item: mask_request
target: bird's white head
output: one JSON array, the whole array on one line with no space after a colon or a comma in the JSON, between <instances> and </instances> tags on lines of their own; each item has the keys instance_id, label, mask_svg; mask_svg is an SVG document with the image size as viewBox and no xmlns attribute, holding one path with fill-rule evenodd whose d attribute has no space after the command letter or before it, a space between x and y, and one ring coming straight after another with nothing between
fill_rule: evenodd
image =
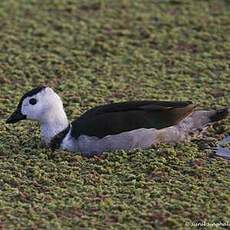
<instances>
[{"instance_id":1,"label":"bird's white head","mask_svg":"<svg viewBox=\"0 0 230 230\"><path fill-rule=\"evenodd\" d=\"M41 122L39 123L44 123L51 120L56 116L62 116L63 112L64 112L63 105L63 104L60 98L51 88L42 86L33 89L22 96L15 112L11 115L7 121L7 123L14 123L24 119L35 120Z\"/></svg>"},{"instance_id":2,"label":"bird's white head","mask_svg":"<svg viewBox=\"0 0 230 230\"><path fill-rule=\"evenodd\" d=\"M52 138L57 134L66 128L69 124L63 106L63 104L60 98L51 88L42 86L43 87L38 87L33 89L22 96L16 110L12 114L6 121L8 123L15 123L21 120L27 119L32 120L38 121L41 126L41 132L42 142L48 145Z\"/></svg>"}]
</instances>

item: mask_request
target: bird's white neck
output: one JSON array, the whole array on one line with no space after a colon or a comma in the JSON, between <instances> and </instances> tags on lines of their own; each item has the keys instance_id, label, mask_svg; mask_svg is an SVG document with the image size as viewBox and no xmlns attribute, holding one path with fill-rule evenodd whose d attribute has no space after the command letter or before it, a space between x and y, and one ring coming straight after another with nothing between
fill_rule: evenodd
<instances>
[{"instance_id":1,"label":"bird's white neck","mask_svg":"<svg viewBox=\"0 0 230 230\"><path fill-rule=\"evenodd\" d=\"M44 120L40 122L41 130L41 140L43 144L48 145L54 136L63 130L68 127L69 123L66 115L64 109L54 110L53 112L46 115Z\"/></svg>"}]
</instances>

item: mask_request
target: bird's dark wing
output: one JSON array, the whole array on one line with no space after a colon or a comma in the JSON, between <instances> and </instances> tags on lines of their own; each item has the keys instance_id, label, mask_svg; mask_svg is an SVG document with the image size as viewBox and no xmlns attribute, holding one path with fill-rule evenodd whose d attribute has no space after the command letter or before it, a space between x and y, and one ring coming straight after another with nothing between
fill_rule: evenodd
<instances>
[{"instance_id":1,"label":"bird's dark wing","mask_svg":"<svg viewBox=\"0 0 230 230\"><path fill-rule=\"evenodd\" d=\"M153 128L160 129L171 126L176 124L192 112L195 106L190 102L180 102L158 101L133 101L129 102L126 102L109 104L96 107L87 111L79 118L72 123L72 130L71 135L76 138L81 135L85 135L94 136L101 138L107 135L112 135L117 134L123 132L141 128Z\"/></svg>"}]
</instances>

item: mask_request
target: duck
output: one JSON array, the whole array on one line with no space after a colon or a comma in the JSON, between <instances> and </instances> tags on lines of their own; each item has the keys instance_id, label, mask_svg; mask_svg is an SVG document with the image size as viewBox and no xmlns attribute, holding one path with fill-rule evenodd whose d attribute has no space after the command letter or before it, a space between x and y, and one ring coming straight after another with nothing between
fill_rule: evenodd
<instances>
[{"instance_id":1,"label":"duck","mask_svg":"<svg viewBox=\"0 0 230 230\"><path fill-rule=\"evenodd\" d=\"M69 122L60 97L53 89L47 86L39 86L29 91L22 96L18 104L16 109L6 121L6 123L10 124L27 119L39 122L41 133L41 143L52 150L61 149L72 152L78 152L86 156L98 155L104 152L122 150L145 149L155 146L161 143L174 144L184 141L191 140L195 133L199 133L206 127L211 124L227 117L230 113L230 109L226 108L207 110L197 110L195 105L190 101L154 101L148 100L120 102L97 106L87 111L72 122Z\"/></svg>"}]
</instances>

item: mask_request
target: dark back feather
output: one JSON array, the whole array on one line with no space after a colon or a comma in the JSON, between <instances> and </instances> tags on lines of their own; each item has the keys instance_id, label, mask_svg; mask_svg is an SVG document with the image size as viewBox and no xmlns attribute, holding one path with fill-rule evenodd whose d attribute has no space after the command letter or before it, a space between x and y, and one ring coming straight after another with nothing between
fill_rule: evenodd
<instances>
[{"instance_id":1,"label":"dark back feather","mask_svg":"<svg viewBox=\"0 0 230 230\"><path fill-rule=\"evenodd\" d=\"M72 130L71 135L76 138L81 135L85 135L94 136L101 138L107 135L112 135L117 134L123 132L141 128L153 128L160 129L171 126L176 124L192 112L195 106L190 102L181 102L159 101L133 101L129 102L125 102L109 104L96 107L87 111L79 118L72 123Z\"/></svg>"}]
</instances>

